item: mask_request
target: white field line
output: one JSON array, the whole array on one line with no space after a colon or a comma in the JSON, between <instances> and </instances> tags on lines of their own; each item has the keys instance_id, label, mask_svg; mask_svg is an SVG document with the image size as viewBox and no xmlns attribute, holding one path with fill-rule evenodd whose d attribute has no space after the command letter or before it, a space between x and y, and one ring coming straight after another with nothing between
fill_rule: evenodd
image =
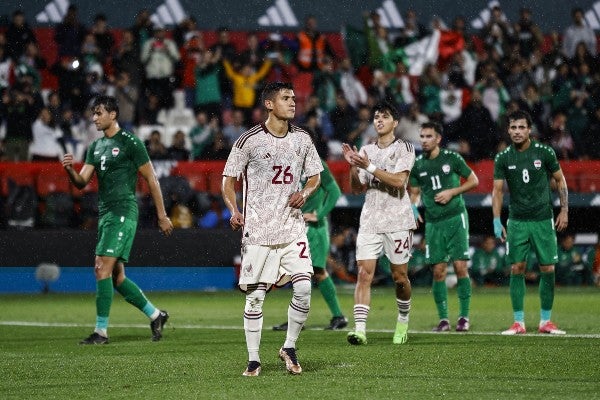
<instances>
[{"instance_id":1,"label":"white field line","mask_svg":"<svg viewBox=\"0 0 600 400\"><path fill-rule=\"evenodd\" d=\"M90 324L72 323L53 323L25 321L0 321L0 326L18 326L39 327L43 328L52 327L90 327ZM243 326L211 325L201 325L183 324L183 325L168 323L167 328L180 329L200 329L223 330L243 330ZM495 332L471 331L467 333L448 332L442 333L427 331L409 330L409 333L416 334L447 335L466 335L489 336L501 336L501 332ZM580 338L591 339L600 339L600 334L576 334L554 335L532 333L524 335L515 335L529 337L533 336L546 337ZM110 326L114 328L139 328L148 329L148 324L111 324ZM369 332L388 333L394 333L393 329L370 329ZM323 327L306 327L307 330L319 331L323 331ZM340 331L349 331L347 329Z\"/></svg>"}]
</instances>

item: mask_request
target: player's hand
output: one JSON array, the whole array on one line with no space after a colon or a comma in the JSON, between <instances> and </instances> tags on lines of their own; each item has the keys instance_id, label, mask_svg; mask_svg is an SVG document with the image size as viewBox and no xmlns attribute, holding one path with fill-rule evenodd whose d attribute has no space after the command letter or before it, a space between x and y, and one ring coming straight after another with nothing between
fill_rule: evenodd
<instances>
[{"instance_id":1,"label":"player's hand","mask_svg":"<svg viewBox=\"0 0 600 400\"><path fill-rule=\"evenodd\" d=\"M411 204L412 209L415 220L415 221L418 228L420 224L423 223L423 219L419 212L417 207L415 204Z\"/></svg>"},{"instance_id":2,"label":"player's hand","mask_svg":"<svg viewBox=\"0 0 600 400\"><path fill-rule=\"evenodd\" d=\"M442 204L446 204L451 200L453 196L450 190L444 190L440 192L439 192L435 195L434 200L437 203Z\"/></svg>"},{"instance_id":3,"label":"player's hand","mask_svg":"<svg viewBox=\"0 0 600 400\"><path fill-rule=\"evenodd\" d=\"M230 219L230 225L235 232L244 226L244 216L237 210L236 210Z\"/></svg>"},{"instance_id":4,"label":"player's hand","mask_svg":"<svg viewBox=\"0 0 600 400\"><path fill-rule=\"evenodd\" d=\"M300 191L299 192L295 192L291 194L288 201L288 205L293 208L299 209L304 205L306 200L304 192Z\"/></svg>"},{"instance_id":5,"label":"player's hand","mask_svg":"<svg viewBox=\"0 0 600 400\"><path fill-rule=\"evenodd\" d=\"M168 216L164 216L158 220L159 227L162 233L166 235L166 236L170 236L172 233L174 228L172 223L169 217Z\"/></svg>"},{"instance_id":6,"label":"player's hand","mask_svg":"<svg viewBox=\"0 0 600 400\"><path fill-rule=\"evenodd\" d=\"M305 222L317 222L318 220L316 212L311 212L309 213L304 213L303 216Z\"/></svg>"},{"instance_id":7,"label":"player's hand","mask_svg":"<svg viewBox=\"0 0 600 400\"><path fill-rule=\"evenodd\" d=\"M342 146L342 153L345 159L348 163L352 165L352 155L357 153L355 146L354 148L350 147L347 143L343 143Z\"/></svg>"},{"instance_id":8,"label":"player's hand","mask_svg":"<svg viewBox=\"0 0 600 400\"><path fill-rule=\"evenodd\" d=\"M566 210L561 210L558 215L556 219L555 226L557 231L560 232L564 231L567 228L568 224L568 214Z\"/></svg>"},{"instance_id":9,"label":"player's hand","mask_svg":"<svg viewBox=\"0 0 600 400\"><path fill-rule=\"evenodd\" d=\"M72 168L74 159L73 154L69 153L65 153L67 154L64 154L62 162L63 167L66 169Z\"/></svg>"},{"instance_id":10,"label":"player's hand","mask_svg":"<svg viewBox=\"0 0 600 400\"><path fill-rule=\"evenodd\" d=\"M503 242L505 241L506 233L505 229L503 226L499 217L497 217L493 219L494 234L496 238L501 240Z\"/></svg>"}]
</instances>

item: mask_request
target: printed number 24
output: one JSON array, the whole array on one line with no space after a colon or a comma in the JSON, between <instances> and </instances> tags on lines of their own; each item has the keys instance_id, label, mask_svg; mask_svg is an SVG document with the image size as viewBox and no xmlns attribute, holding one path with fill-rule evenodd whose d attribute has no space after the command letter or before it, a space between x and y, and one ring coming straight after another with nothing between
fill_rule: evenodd
<instances>
[{"instance_id":1,"label":"printed number 24","mask_svg":"<svg viewBox=\"0 0 600 400\"><path fill-rule=\"evenodd\" d=\"M293 175L290 171L291 167L289 166L284 167L282 166L276 165L271 168L276 172L274 177L272 179L272 184L289 184L293 183Z\"/></svg>"}]
</instances>

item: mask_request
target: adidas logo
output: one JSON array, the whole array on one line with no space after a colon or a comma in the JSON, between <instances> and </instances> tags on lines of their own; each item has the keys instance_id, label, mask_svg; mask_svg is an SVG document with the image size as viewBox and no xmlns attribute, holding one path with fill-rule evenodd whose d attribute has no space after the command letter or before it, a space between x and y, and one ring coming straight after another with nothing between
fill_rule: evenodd
<instances>
[{"instance_id":1,"label":"adidas logo","mask_svg":"<svg viewBox=\"0 0 600 400\"><path fill-rule=\"evenodd\" d=\"M598 1L593 4L591 9L584 13L585 20L588 26L595 30L596 30L600 29L600 1Z\"/></svg>"},{"instance_id":2,"label":"adidas logo","mask_svg":"<svg viewBox=\"0 0 600 400\"><path fill-rule=\"evenodd\" d=\"M403 28L404 24L403 20L393 0L384 0L381 7L377 8L377 13L379 14L382 26L386 28Z\"/></svg>"},{"instance_id":3,"label":"adidas logo","mask_svg":"<svg viewBox=\"0 0 600 400\"><path fill-rule=\"evenodd\" d=\"M166 0L164 4L161 5L157 8L155 13L151 15L150 19L156 26L163 27L167 25L176 25L182 21L187 15L181 4L178 0Z\"/></svg>"},{"instance_id":4,"label":"adidas logo","mask_svg":"<svg viewBox=\"0 0 600 400\"><path fill-rule=\"evenodd\" d=\"M293 27L297 27L299 24L297 19L292 9L287 0L276 0L274 5L269 7L264 15L258 18L258 25L267 27L269 26L278 27L284 26Z\"/></svg>"},{"instance_id":5,"label":"adidas logo","mask_svg":"<svg viewBox=\"0 0 600 400\"><path fill-rule=\"evenodd\" d=\"M36 22L43 23L61 23L65 15L70 4L69 0L55 0L50 2L45 6L44 10L38 13L35 18Z\"/></svg>"}]
</instances>

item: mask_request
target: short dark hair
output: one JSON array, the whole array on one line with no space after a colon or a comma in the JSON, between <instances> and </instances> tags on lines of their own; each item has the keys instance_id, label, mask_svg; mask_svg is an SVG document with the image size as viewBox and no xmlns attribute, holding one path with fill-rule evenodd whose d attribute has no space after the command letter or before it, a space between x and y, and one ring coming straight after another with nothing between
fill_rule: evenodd
<instances>
[{"instance_id":1,"label":"short dark hair","mask_svg":"<svg viewBox=\"0 0 600 400\"><path fill-rule=\"evenodd\" d=\"M519 120L517 119L522 119L526 120L528 129L529 128L531 128L533 123L532 119L529 113L525 111L521 110L516 110L508 115L506 120L510 123L512 121Z\"/></svg>"},{"instance_id":2,"label":"short dark hair","mask_svg":"<svg viewBox=\"0 0 600 400\"><path fill-rule=\"evenodd\" d=\"M261 96L263 103L267 100L273 100L275 96L279 91L284 89L289 90L293 90L293 85L288 82L271 82L266 85L263 90Z\"/></svg>"},{"instance_id":3,"label":"short dark hair","mask_svg":"<svg viewBox=\"0 0 600 400\"><path fill-rule=\"evenodd\" d=\"M385 100L384 100L377 103L373 106L372 113L374 116L375 112L379 112L383 113L388 111L395 121L400 119L400 114L398 110L394 104L389 101Z\"/></svg>"},{"instance_id":4,"label":"short dark hair","mask_svg":"<svg viewBox=\"0 0 600 400\"><path fill-rule=\"evenodd\" d=\"M119 109L118 102L115 97L104 95L98 95L94 100L92 104L92 110L94 110L98 107L102 105L107 112L116 112L116 116L119 117Z\"/></svg>"},{"instance_id":5,"label":"short dark hair","mask_svg":"<svg viewBox=\"0 0 600 400\"><path fill-rule=\"evenodd\" d=\"M442 135L443 133L443 129L442 125L438 123L433 121L429 121L429 122L422 123L421 128L424 129L433 129L438 135Z\"/></svg>"}]
</instances>

